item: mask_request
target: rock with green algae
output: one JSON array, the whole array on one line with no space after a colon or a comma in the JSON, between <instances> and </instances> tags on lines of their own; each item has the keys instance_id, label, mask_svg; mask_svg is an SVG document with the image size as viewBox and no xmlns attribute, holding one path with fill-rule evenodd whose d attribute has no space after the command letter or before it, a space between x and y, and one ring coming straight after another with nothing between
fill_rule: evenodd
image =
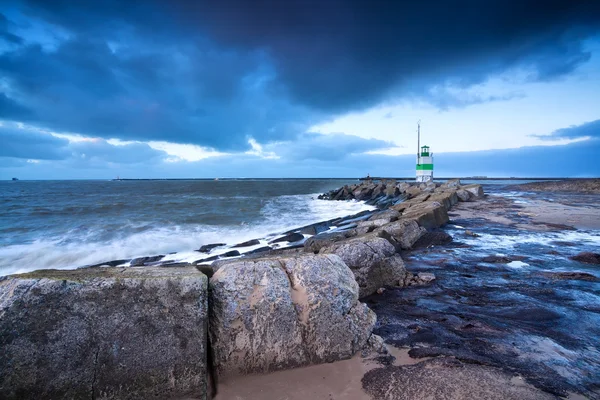
<instances>
[{"instance_id":1,"label":"rock with green algae","mask_svg":"<svg viewBox=\"0 0 600 400\"><path fill-rule=\"evenodd\" d=\"M0 280L0 399L30 398L42 399L67 398L125 399L144 398L179 398L183 397L206 398L207 277L195 268L92 268L77 270L41 270L26 274L10 276Z\"/></svg>"}]
</instances>

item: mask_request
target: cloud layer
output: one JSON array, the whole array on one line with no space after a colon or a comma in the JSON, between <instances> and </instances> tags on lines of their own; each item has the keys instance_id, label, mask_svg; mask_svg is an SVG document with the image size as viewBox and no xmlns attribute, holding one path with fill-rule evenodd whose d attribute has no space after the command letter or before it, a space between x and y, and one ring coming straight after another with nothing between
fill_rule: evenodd
<instances>
[{"instance_id":1,"label":"cloud layer","mask_svg":"<svg viewBox=\"0 0 600 400\"><path fill-rule=\"evenodd\" d=\"M427 101L442 109L510 99L521 94L461 95L460 90L483 82L490 77L515 69L523 71L526 80L545 81L565 76L590 58L582 43L600 31L600 2L547 0L541 11L539 1L525 0L515 4L507 1L403 2L327 1L314 8L313 3L297 0L288 2L227 0L219 2L157 1L126 4L115 1L31 1L15 1L0 17L0 75L0 119L31 123L43 128L97 137L144 141L155 140L195 144L223 151L247 151L249 137L262 144L296 140L302 147L308 127L336 116L387 102L414 99ZM447 87L458 89L460 93L448 92ZM311 151L299 148L299 155ZM313 156L321 159L317 148Z\"/></svg>"},{"instance_id":2,"label":"cloud layer","mask_svg":"<svg viewBox=\"0 0 600 400\"><path fill-rule=\"evenodd\" d=\"M113 145L102 139L81 139L69 140L27 127L20 127L14 124L6 124L0 125L0 140L3 144L0 148L0 166L25 166L29 163L54 162L61 167L76 168L105 168L112 164L125 165L149 163L147 164L159 164L167 158L167 153L154 149L144 143L129 143L121 145Z\"/></svg>"}]
</instances>

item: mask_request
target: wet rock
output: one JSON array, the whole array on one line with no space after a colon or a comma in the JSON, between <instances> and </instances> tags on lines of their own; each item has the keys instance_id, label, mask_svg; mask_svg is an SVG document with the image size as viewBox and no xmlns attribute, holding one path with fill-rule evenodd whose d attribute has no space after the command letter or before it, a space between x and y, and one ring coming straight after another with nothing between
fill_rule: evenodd
<instances>
[{"instance_id":1,"label":"wet rock","mask_svg":"<svg viewBox=\"0 0 600 400\"><path fill-rule=\"evenodd\" d=\"M515 385L512 380L513 376L496 368L463 363L453 358L442 357L431 360L427 360L414 365L392 366L370 370L362 378L363 389L373 398L379 400L419 400L434 399L445 400L468 399L505 400L550 400L556 397L528 385Z\"/></svg>"},{"instance_id":2,"label":"wet rock","mask_svg":"<svg viewBox=\"0 0 600 400\"><path fill-rule=\"evenodd\" d=\"M131 259L130 266L133 267L142 266L147 263L151 263L159 261L163 258L164 258L164 255L156 255L158 256L142 257L136 258L132 260Z\"/></svg>"},{"instance_id":3,"label":"wet rock","mask_svg":"<svg viewBox=\"0 0 600 400\"><path fill-rule=\"evenodd\" d=\"M424 283L429 283L435 280L436 278L434 274L432 273L421 272L416 275L418 280Z\"/></svg>"},{"instance_id":4,"label":"wet rock","mask_svg":"<svg viewBox=\"0 0 600 400\"><path fill-rule=\"evenodd\" d=\"M478 184L473 184L469 185L466 185L461 187L461 189L465 190L471 194L473 198L481 198L484 196L484 192L482 186Z\"/></svg>"},{"instance_id":5,"label":"wet rock","mask_svg":"<svg viewBox=\"0 0 600 400\"><path fill-rule=\"evenodd\" d=\"M330 231L331 232L333 233L346 231L350 231L359 226L358 225L357 223L350 223L346 224L340 225Z\"/></svg>"},{"instance_id":6,"label":"wet rock","mask_svg":"<svg viewBox=\"0 0 600 400\"><path fill-rule=\"evenodd\" d=\"M559 192L568 192L591 193L600 193L600 179L596 178L591 178L589 179L573 179L554 181L534 182L511 186L516 190L536 191Z\"/></svg>"},{"instance_id":7,"label":"wet rock","mask_svg":"<svg viewBox=\"0 0 600 400\"><path fill-rule=\"evenodd\" d=\"M347 358L364 348L371 334L376 318L374 313L358 300L358 287L349 268L335 255L314 255L305 254L295 257L279 257L233 261L222 265L210 280L211 311L210 337L213 350L215 370L219 376L238 374L262 373L312 364L330 362Z\"/></svg>"},{"instance_id":8,"label":"wet rock","mask_svg":"<svg viewBox=\"0 0 600 400\"><path fill-rule=\"evenodd\" d=\"M372 334L369 338L362 352L362 357L366 357L370 354L376 353L377 354L389 354L384 341L379 335Z\"/></svg>"},{"instance_id":9,"label":"wet rock","mask_svg":"<svg viewBox=\"0 0 600 400\"><path fill-rule=\"evenodd\" d=\"M193 267L194 265L193 263L183 262L167 262L158 265L159 267L168 268L175 268L189 267Z\"/></svg>"},{"instance_id":10,"label":"wet rock","mask_svg":"<svg viewBox=\"0 0 600 400\"><path fill-rule=\"evenodd\" d=\"M460 179L451 179L441 185L441 187L448 188L453 188L455 189L460 188Z\"/></svg>"},{"instance_id":11,"label":"wet rock","mask_svg":"<svg viewBox=\"0 0 600 400\"><path fill-rule=\"evenodd\" d=\"M391 222L395 221L399 219L401 214L397 211L389 209L384 211L373 214L372 216L368 218L369 222L371 220L378 220L383 219L388 221L386 222Z\"/></svg>"},{"instance_id":12,"label":"wet rock","mask_svg":"<svg viewBox=\"0 0 600 400\"><path fill-rule=\"evenodd\" d=\"M413 198L421 194L421 190L419 187L415 186L410 186L405 190L405 194L406 194L410 197L408 198Z\"/></svg>"},{"instance_id":13,"label":"wet rock","mask_svg":"<svg viewBox=\"0 0 600 400\"><path fill-rule=\"evenodd\" d=\"M237 250L231 250L233 251L229 251L221 255L220 257L236 257L241 255L241 253Z\"/></svg>"},{"instance_id":14,"label":"wet rock","mask_svg":"<svg viewBox=\"0 0 600 400\"><path fill-rule=\"evenodd\" d=\"M402 258L396 254L396 250L390 242L383 238L371 234L336 243L334 243L321 249L320 254L336 254L344 261L352 271L359 287L359 296L362 297L375 293L378 288L386 285L397 286L402 286L406 274L406 270Z\"/></svg>"},{"instance_id":15,"label":"wet rock","mask_svg":"<svg viewBox=\"0 0 600 400\"><path fill-rule=\"evenodd\" d=\"M576 243L571 242L567 241L553 241L549 243L551 244L551 245L563 247L571 247L576 246Z\"/></svg>"},{"instance_id":16,"label":"wet rock","mask_svg":"<svg viewBox=\"0 0 600 400\"><path fill-rule=\"evenodd\" d=\"M446 208L439 202L428 202L412 206L402 214L402 219L415 219L419 225L427 229L431 229L438 228L446 224L449 220Z\"/></svg>"},{"instance_id":17,"label":"wet rock","mask_svg":"<svg viewBox=\"0 0 600 400\"><path fill-rule=\"evenodd\" d=\"M460 189L456 191L456 194L459 201L466 202L470 200L471 199L471 195L469 191L462 189Z\"/></svg>"},{"instance_id":18,"label":"wet rock","mask_svg":"<svg viewBox=\"0 0 600 400\"><path fill-rule=\"evenodd\" d=\"M574 257L568 257L572 260L577 261L588 264L600 264L600 253L593 253L585 251L583 252L573 256Z\"/></svg>"},{"instance_id":19,"label":"wet rock","mask_svg":"<svg viewBox=\"0 0 600 400\"><path fill-rule=\"evenodd\" d=\"M457 196L456 191L447 191L445 192L435 193L431 195L428 199L428 201L436 201L442 204L448 210L457 203L459 200Z\"/></svg>"},{"instance_id":20,"label":"wet rock","mask_svg":"<svg viewBox=\"0 0 600 400\"><path fill-rule=\"evenodd\" d=\"M427 232L425 228L419 226L415 220L404 220L395 221L391 223L387 224L376 230L376 232L384 231L390 234L393 238L397 240L400 245L401 249L409 249Z\"/></svg>"},{"instance_id":21,"label":"wet rock","mask_svg":"<svg viewBox=\"0 0 600 400\"><path fill-rule=\"evenodd\" d=\"M466 236L476 237L480 237L480 235L470 230L465 230L464 233Z\"/></svg>"},{"instance_id":22,"label":"wet rock","mask_svg":"<svg viewBox=\"0 0 600 400\"><path fill-rule=\"evenodd\" d=\"M539 274L552 279L569 280L594 281L600 281L600 278L590 273L577 271L573 271L571 272L545 272Z\"/></svg>"},{"instance_id":23,"label":"wet rock","mask_svg":"<svg viewBox=\"0 0 600 400\"><path fill-rule=\"evenodd\" d=\"M114 260L102 263L81 267L79 269L93 268L100 267L114 267L128 263L131 259L122 259L118 260Z\"/></svg>"},{"instance_id":24,"label":"wet rock","mask_svg":"<svg viewBox=\"0 0 600 400\"><path fill-rule=\"evenodd\" d=\"M339 232L325 233L317 235L307 239L304 245L305 252L318 253L321 248L329 245L336 242L344 240L351 237L356 236L356 232L351 230L352 231Z\"/></svg>"},{"instance_id":25,"label":"wet rock","mask_svg":"<svg viewBox=\"0 0 600 400\"><path fill-rule=\"evenodd\" d=\"M442 231L434 231L425 233L419 240L414 243L413 248L414 249L429 248L435 246L440 246L448 244L453 240L452 236Z\"/></svg>"},{"instance_id":26,"label":"wet rock","mask_svg":"<svg viewBox=\"0 0 600 400\"><path fill-rule=\"evenodd\" d=\"M248 247L261 244L259 243L261 242L257 239L254 239L247 241L237 244L231 247L233 248Z\"/></svg>"},{"instance_id":27,"label":"wet rock","mask_svg":"<svg viewBox=\"0 0 600 400\"><path fill-rule=\"evenodd\" d=\"M491 263L498 263L507 264L513 261L516 261L511 258L505 256L492 255L484 257L483 257L480 262Z\"/></svg>"},{"instance_id":28,"label":"wet rock","mask_svg":"<svg viewBox=\"0 0 600 400\"><path fill-rule=\"evenodd\" d=\"M544 222L539 222L534 221L530 222L534 225L538 225L539 226L541 225L546 227L552 229L560 231L565 230L578 230L574 227L569 225L564 224L560 224ZM526 215L528 214L524 213L522 213Z\"/></svg>"},{"instance_id":29,"label":"wet rock","mask_svg":"<svg viewBox=\"0 0 600 400\"><path fill-rule=\"evenodd\" d=\"M428 285L436 279L436 276L432 273L421 272L415 275L409 272L408 272L405 278L404 282L404 286L419 286Z\"/></svg>"},{"instance_id":30,"label":"wet rock","mask_svg":"<svg viewBox=\"0 0 600 400\"><path fill-rule=\"evenodd\" d=\"M206 374L207 277L193 268L172 268L148 267L143 269L131 268L92 268L68 271L46 270L11 276L0 282L0 398L6 399L95 398L184 398L193 394L202 398L206 397Z\"/></svg>"},{"instance_id":31,"label":"wet rock","mask_svg":"<svg viewBox=\"0 0 600 400\"><path fill-rule=\"evenodd\" d=\"M400 194L400 190L393 184L388 184L385 189L384 192L385 195L389 197L393 197L398 195Z\"/></svg>"},{"instance_id":32,"label":"wet rock","mask_svg":"<svg viewBox=\"0 0 600 400\"><path fill-rule=\"evenodd\" d=\"M390 222L386 219L376 219L374 220L362 221L358 223L358 225L356 229L356 231L358 235L362 235L371 232L380 227Z\"/></svg>"},{"instance_id":33,"label":"wet rock","mask_svg":"<svg viewBox=\"0 0 600 400\"><path fill-rule=\"evenodd\" d=\"M273 249L269 246L264 246L259 248L258 248L248 252L244 253L244 255L252 255L254 254L266 252L271 250Z\"/></svg>"},{"instance_id":34,"label":"wet rock","mask_svg":"<svg viewBox=\"0 0 600 400\"><path fill-rule=\"evenodd\" d=\"M304 239L304 237L301 233L293 232L295 233L290 233L285 235L285 236L278 238L275 239L269 242L270 244L272 243L287 242L295 242L300 241Z\"/></svg>"},{"instance_id":35,"label":"wet rock","mask_svg":"<svg viewBox=\"0 0 600 400\"><path fill-rule=\"evenodd\" d=\"M197 260L195 260L192 264L196 265L202 263L210 262L219 259L219 257L218 255L214 255L209 257Z\"/></svg>"},{"instance_id":36,"label":"wet rock","mask_svg":"<svg viewBox=\"0 0 600 400\"><path fill-rule=\"evenodd\" d=\"M227 244L223 243L215 243L211 244L203 245L197 250L196 251L204 253L208 253L213 249L217 247L225 246Z\"/></svg>"}]
</instances>

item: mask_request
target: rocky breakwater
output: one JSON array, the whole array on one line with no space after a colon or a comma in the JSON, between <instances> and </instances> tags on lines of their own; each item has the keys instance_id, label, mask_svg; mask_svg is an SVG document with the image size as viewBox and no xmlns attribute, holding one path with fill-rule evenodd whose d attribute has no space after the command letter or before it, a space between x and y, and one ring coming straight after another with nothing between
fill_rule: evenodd
<instances>
[{"instance_id":1,"label":"rocky breakwater","mask_svg":"<svg viewBox=\"0 0 600 400\"><path fill-rule=\"evenodd\" d=\"M0 278L0 399L122 399L206 397L207 375L207 277L193 268L111 268L82 269L73 271L43 270L31 273Z\"/></svg>"},{"instance_id":2,"label":"rocky breakwater","mask_svg":"<svg viewBox=\"0 0 600 400\"><path fill-rule=\"evenodd\" d=\"M236 260L223 260L212 267L210 280L196 267L94 267L69 271L43 270L0 278L0 398L7 399L66 399L211 398L217 379L279 370L346 359L366 348L381 347L381 338L372 335L377 316L359 300L359 289L351 270L336 254L260 254Z\"/></svg>"},{"instance_id":3,"label":"rocky breakwater","mask_svg":"<svg viewBox=\"0 0 600 400\"><path fill-rule=\"evenodd\" d=\"M377 206L382 209L365 220L360 220L346 228L314 236L307 240L304 245L304 251L322 254L336 254L350 267L359 286L360 298L372 294L384 286L404 286L429 282L433 278L415 276L406 271L401 255L402 251L410 249L422 242L430 245L438 240L435 230L449 221L448 210L459 201L473 201L483 198L484 194L481 185L462 185L457 178L443 184L431 182L421 184L391 181L376 182L368 181L359 184L342 187L320 196L321 199L338 200L361 200Z\"/></svg>"},{"instance_id":4,"label":"rocky breakwater","mask_svg":"<svg viewBox=\"0 0 600 400\"><path fill-rule=\"evenodd\" d=\"M402 182L369 182L341 188L322 197L330 199L357 199L376 204L380 210L298 229L294 237L284 237L298 245L208 263L186 264L160 263L162 256L134 260L126 267L104 266L67 271L45 270L0 279L0 398L14 399L91 398L129 399L134 398L210 398L210 377L226 380L241 375L262 373L346 359L363 350L382 350L382 338L372 334L377 316L358 298L383 291L385 286L399 287L426 284L436 278L432 273L410 274L403 264L402 251L436 242L437 229L448 221L448 209L459 201L472 201L484 196L479 185L462 185L456 179L442 185L431 183L419 185Z\"/></svg>"}]
</instances>

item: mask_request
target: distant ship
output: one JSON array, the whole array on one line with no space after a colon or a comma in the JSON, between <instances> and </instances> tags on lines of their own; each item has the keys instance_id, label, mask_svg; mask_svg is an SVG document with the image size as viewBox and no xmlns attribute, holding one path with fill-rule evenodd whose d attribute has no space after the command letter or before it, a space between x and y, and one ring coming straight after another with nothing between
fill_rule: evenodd
<instances>
[{"instance_id":1,"label":"distant ship","mask_svg":"<svg viewBox=\"0 0 600 400\"><path fill-rule=\"evenodd\" d=\"M18 181L18 178L14 177L13 176L12 181Z\"/></svg>"}]
</instances>

